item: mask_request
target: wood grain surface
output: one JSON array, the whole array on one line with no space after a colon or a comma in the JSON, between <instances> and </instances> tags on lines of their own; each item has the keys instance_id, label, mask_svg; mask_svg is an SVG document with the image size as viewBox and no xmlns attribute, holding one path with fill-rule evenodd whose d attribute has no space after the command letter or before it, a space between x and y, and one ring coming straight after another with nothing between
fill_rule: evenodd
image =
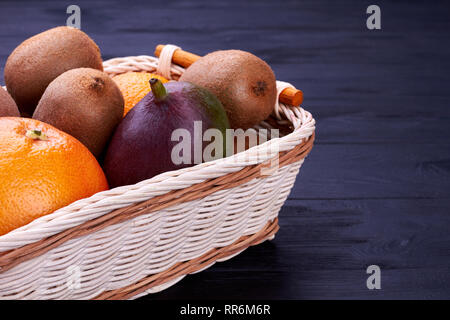
<instances>
[{"instance_id":1,"label":"wood grain surface","mask_svg":"<svg viewBox=\"0 0 450 320\"><path fill-rule=\"evenodd\" d=\"M317 121L316 145L301 170L292 193L280 213L280 230L275 240L250 249L233 259L186 278L175 286L161 293L146 296L141 299L237 298L245 299L450 299L450 59L450 3L443 1L375 1L381 8L381 30L371 31L366 28L366 9L371 1L198 1L76 1L81 8L81 28L99 44L104 59L129 55L152 54L158 43L172 43L200 55L219 49L243 49L258 55L271 65L279 79L290 82L304 92L304 107L313 113ZM54 26L65 24L68 1L1 1L0 6L0 63L1 75L9 53L24 39ZM381 290L368 290L366 269L371 263L381 267Z\"/></svg>"}]
</instances>

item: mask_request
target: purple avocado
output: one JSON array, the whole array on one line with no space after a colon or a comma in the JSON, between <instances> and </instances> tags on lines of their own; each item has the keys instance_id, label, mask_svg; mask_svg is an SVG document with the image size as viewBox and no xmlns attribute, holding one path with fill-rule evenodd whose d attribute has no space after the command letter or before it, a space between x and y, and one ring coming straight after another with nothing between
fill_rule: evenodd
<instances>
[{"instance_id":1,"label":"purple avocado","mask_svg":"<svg viewBox=\"0 0 450 320\"><path fill-rule=\"evenodd\" d=\"M150 83L152 90L138 103L131 109L115 130L107 150L103 167L111 188L120 186L133 184L153 177L161 173L191 166L203 161L203 156L198 162L199 144L202 151L211 141L206 142L201 138L206 130L212 128L218 129L223 139L223 151L226 145L225 138L229 123L225 110L217 97L205 89L188 82L170 82L164 85L157 79L151 78ZM184 145L191 146L182 150L179 155L184 155L182 164L179 160L174 161L173 148L178 144L178 151L182 140ZM185 136L173 140L172 135L174 131L180 132L180 129L192 138L185 141Z\"/></svg>"}]
</instances>

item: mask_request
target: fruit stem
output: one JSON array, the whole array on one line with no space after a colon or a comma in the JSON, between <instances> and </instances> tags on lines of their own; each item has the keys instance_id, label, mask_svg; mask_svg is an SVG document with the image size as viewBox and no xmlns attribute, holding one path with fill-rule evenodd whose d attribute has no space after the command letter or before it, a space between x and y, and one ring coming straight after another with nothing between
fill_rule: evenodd
<instances>
[{"instance_id":1,"label":"fruit stem","mask_svg":"<svg viewBox=\"0 0 450 320\"><path fill-rule=\"evenodd\" d=\"M155 78L151 78L149 81L153 95L155 96L156 100L160 101L164 100L167 96L167 92L163 84L159 79Z\"/></svg>"},{"instance_id":2,"label":"fruit stem","mask_svg":"<svg viewBox=\"0 0 450 320\"><path fill-rule=\"evenodd\" d=\"M35 140L44 140L42 141L48 140L47 134L46 136L41 130L35 129L33 130L27 130L26 135L26 136Z\"/></svg>"}]
</instances>

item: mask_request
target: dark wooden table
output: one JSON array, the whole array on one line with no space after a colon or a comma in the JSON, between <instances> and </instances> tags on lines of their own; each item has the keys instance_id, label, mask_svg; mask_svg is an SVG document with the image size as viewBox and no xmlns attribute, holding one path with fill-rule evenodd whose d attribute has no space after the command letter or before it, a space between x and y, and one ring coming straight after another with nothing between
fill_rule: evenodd
<instances>
[{"instance_id":1,"label":"dark wooden table","mask_svg":"<svg viewBox=\"0 0 450 320\"><path fill-rule=\"evenodd\" d=\"M75 1L82 9L82 28L100 45L104 60L114 57L152 53L158 43L173 43L200 55L218 49L237 48L250 51L264 59L272 66L278 78L293 83L305 93L304 107L313 113L317 121L317 143L301 170L292 193L280 213L281 229L275 240L250 249L229 261L218 264L199 274L189 276L175 286L161 293L147 296L143 299L238 298L275 299L408 298L450 298L450 38L449 4L438 1L375 1L381 8L382 29L373 31L366 29L368 1L184 1L88 1ZM8 54L24 39L46 29L66 23L68 1L1 1L0 6L0 67L2 72ZM381 267L381 290L368 290L366 268L373 263Z\"/></svg>"}]
</instances>

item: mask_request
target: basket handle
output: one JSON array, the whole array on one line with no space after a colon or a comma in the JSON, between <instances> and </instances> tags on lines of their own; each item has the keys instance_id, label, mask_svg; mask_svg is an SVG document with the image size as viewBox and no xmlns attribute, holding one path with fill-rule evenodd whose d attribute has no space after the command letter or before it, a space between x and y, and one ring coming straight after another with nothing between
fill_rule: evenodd
<instances>
[{"instance_id":1,"label":"basket handle","mask_svg":"<svg viewBox=\"0 0 450 320\"><path fill-rule=\"evenodd\" d=\"M289 87L282 91L279 97L279 101L285 104L294 106L298 106L302 103L303 99L303 92L295 88ZM178 48L173 54L172 58L172 62L185 68L187 68L196 61L200 58L200 56L183 50ZM156 57L160 57L161 52L165 46L160 44L156 48L154 53Z\"/></svg>"}]
</instances>

